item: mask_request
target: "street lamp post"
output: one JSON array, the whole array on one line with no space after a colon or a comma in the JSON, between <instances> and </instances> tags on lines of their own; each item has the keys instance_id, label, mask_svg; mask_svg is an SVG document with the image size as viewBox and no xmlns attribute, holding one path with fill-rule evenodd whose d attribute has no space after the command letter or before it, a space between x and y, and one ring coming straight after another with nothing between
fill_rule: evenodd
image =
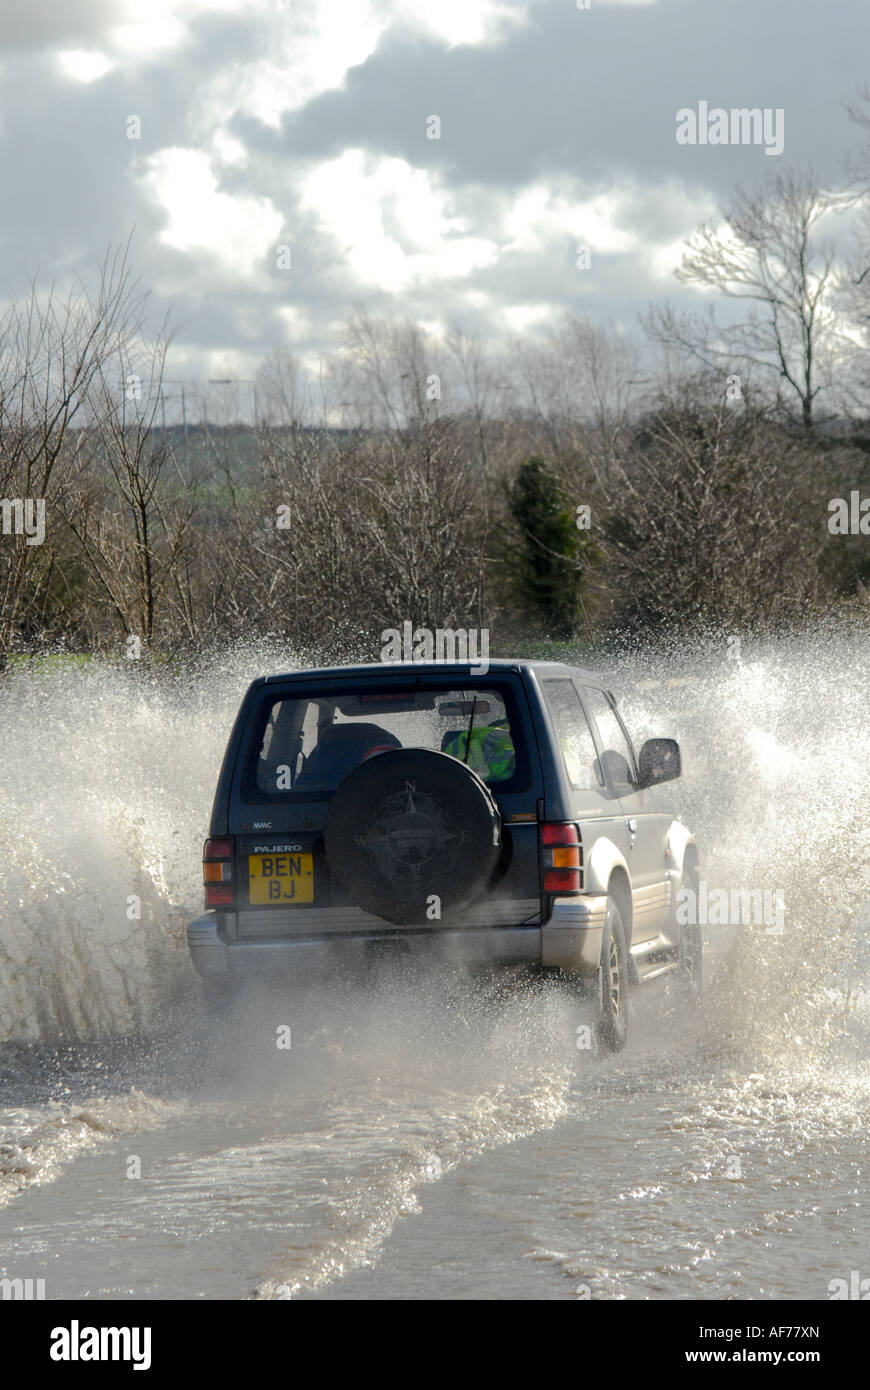
<instances>
[{"instance_id":1,"label":"street lamp post","mask_svg":"<svg viewBox=\"0 0 870 1390\"><path fill-rule=\"evenodd\" d=\"M233 384L247 384L251 386L252 390L253 424L254 431L257 427L258 410L257 407L257 392L256 383L253 379L245 378L222 378L220 379L209 379L209 384L225 386Z\"/></svg>"},{"instance_id":2,"label":"street lamp post","mask_svg":"<svg viewBox=\"0 0 870 1390\"><path fill-rule=\"evenodd\" d=\"M166 427L165 404L163 384L174 384L179 385L182 411L182 419L186 478L189 484L188 431L186 409L185 382L179 379L162 378L161 387L161 399L163 430L165 437Z\"/></svg>"}]
</instances>

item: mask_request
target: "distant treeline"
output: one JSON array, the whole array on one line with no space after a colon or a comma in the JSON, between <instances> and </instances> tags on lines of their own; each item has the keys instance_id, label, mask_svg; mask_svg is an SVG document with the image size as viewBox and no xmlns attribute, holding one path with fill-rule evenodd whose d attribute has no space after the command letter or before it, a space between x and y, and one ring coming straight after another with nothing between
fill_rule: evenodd
<instances>
[{"instance_id":1,"label":"distant treeline","mask_svg":"<svg viewBox=\"0 0 870 1390\"><path fill-rule=\"evenodd\" d=\"M648 325L655 352L642 350L618 332L569 315L548 341L510 343L496 354L458 333L435 341L413 326L357 317L314 394L289 355L274 354L260 371L250 427L176 418L166 425L162 382L168 334L146 337L144 311L121 255L107 261L96 296L81 289L65 300L35 292L26 304L9 307L0 330L0 666L16 653L64 650L170 654L245 637L273 636L301 648L377 654L381 631L402 625L488 628L496 650L521 637L562 640L619 630L630 632L769 629L864 603L870 551L861 531L870 431L858 401L863 362L851 365L853 408L820 409L819 389L785 358L803 392L753 348L708 338L706 357L672 317ZM849 526L829 527L837 497L848 507ZM42 529L25 503L44 502ZM813 342L816 371L826 345Z\"/></svg>"}]
</instances>

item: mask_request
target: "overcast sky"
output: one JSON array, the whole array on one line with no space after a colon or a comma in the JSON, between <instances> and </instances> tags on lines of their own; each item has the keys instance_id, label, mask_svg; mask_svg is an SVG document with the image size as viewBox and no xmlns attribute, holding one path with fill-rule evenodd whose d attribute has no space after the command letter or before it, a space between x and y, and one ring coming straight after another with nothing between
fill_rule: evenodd
<instances>
[{"instance_id":1,"label":"overcast sky","mask_svg":"<svg viewBox=\"0 0 870 1390\"><path fill-rule=\"evenodd\" d=\"M518 332L539 332L567 308L635 330L637 313L652 298L701 303L700 296L672 281L683 239L724 201L738 181L752 185L776 167L809 162L832 183L842 178L842 156L862 143L843 106L870 80L870 4L863 0L591 0L587 10L570 0L90 0L0 0L0 144L4 289L13 293L36 271L62 281L76 270L89 278L108 243L124 241L135 223L132 260L159 313L171 304L179 330L171 365L172 376L251 375L270 347L289 347L309 364L338 343L343 321L356 305L410 316L437 332L455 323L498 341ZM768 157L762 145L679 145L676 112L709 106L783 108L784 153ZM589 269L576 265L580 245L590 248Z\"/></svg>"}]
</instances>

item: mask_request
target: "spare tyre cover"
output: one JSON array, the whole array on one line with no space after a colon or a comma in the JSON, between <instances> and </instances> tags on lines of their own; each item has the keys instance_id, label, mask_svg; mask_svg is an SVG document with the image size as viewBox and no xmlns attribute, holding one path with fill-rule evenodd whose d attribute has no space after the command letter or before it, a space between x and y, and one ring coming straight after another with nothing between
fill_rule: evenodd
<instances>
[{"instance_id":1,"label":"spare tyre cover","mask_svg":"<svg viewBox=\"0 0 870 1390\"><path fill-rule=\"evenodd\" d=\"M482 895L495 870L501 851L501 820L495 801L482 780L466 765L450 755L425 749L403 749L381 753L358 766L341 782L330 803L324 829L325 853L329 870L352 902L366 911L401 925L439 920L426 910L433 895L438 896L441 915L467 905Z\"/></svg>"}]
</instances>

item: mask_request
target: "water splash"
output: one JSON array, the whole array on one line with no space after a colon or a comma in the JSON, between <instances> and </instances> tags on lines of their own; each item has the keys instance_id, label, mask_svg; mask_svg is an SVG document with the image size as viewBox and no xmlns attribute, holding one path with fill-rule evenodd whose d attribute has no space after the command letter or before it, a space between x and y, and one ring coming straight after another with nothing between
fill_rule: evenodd
<instances>
[{"instance_id":1,"label":"water splash","mask_svg":"<svg viewBox=\"0 0 870 1390\"><path fill-rule=\"evenodd\" d=\"M191 1000L196 985L184 944L183 922L201 906L199 858L225 740L244 688L252 675L295 665L285 648L263 646L234 648L220 659L155 677L124 664L92 660L82 667L13 672L0 686L0 718L4 751L0 806L3 870L0 882L0 1040L77 1038L149 1029L173 1005ZM870 781L862 734L870 725L870 676L861 633L822 634L745 644L738 661L724 639L666 655L625 651L611 666L612 679L637 740L656 732L677 735L683 747L684 775L669 797L699 838L707 882L724 888L781 889L786 904L785 931L778 939L755 927L741 927L714 994L715 1024L728 1044L778 1054L864 1042L870 935L870 825L866 812Z\"/></svg>"},{"instance_id":2,"label":"water splash","mask_svg":"<svg viewBox=\"0 0 870 1390\"><path fill-rule=\"evenodd\" d=\"M785 1062L793 1068L804 1055L811 1070L832 1046L859 1062L866 1054L870 976L870 771L863 740L870 723L870 671L864 659L865 634L823 632L744 644L739 661L724 643L707 643L677 658L627 661L617 677L636 687L623 704L640 737L674 731L681 741L685 775L675 786L674 801L702 847L702 874L709 885L730 890L781 892L785 907L781 936L759 924L732 927L733 947L711 998L711 1023L732 1048L755 1055L759 1065ZM710 925L706 936L713 947L728 932Z\"/></svg>"},{"instance_id":3,"label":"water splash","mask_svg":"<svg viewBox=\"0 0 870 1390\"><path fill-rule=\"evenodd\" d=\"M217 664L155 677L128 665L93 660L78 668L59 666L13 672L0 687L0 727L3 731L3 775L0 790L0 841L4 845L0 900L0 1039L58 1040L145 1029L195 981L187 961L183 924L202 904L199 858L227 733L248 680L278 655L239 649Z\"/></svg>"}]
</instances>

